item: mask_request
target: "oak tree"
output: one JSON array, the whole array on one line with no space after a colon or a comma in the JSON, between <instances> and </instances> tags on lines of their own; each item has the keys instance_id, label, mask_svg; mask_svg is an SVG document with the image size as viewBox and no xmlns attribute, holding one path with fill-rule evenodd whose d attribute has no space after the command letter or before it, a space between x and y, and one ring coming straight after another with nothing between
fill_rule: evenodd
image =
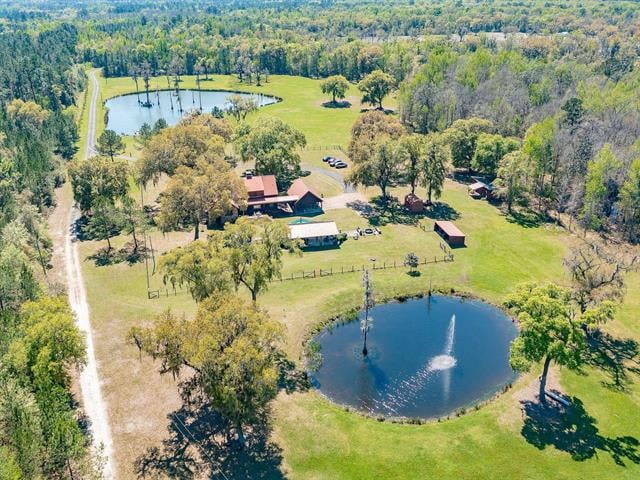
<instances>
[{"instance_id":1,"label":"oak tree","mask_svg":"<svg viewBox=\"0 0 640 480\"><path fill-rule=\"evenodd\" d=\"M541 404L546 402L546 384L549 367L552 361L570 369L577 369L582 364L585 352L588 348L587 337L582 325L592 328L611 319L615 311L613 303L606 301L580 314L573 307L572 290L552 284L545 285L531 284L518 285L515 292L509 295L504 305L517 315L520 325L520 333L511 345L510 362L512 368L518 371L529 371L533 363L544 362L539 388L539 397Z\"/></svg>"},{"instance_id":2,"label":"oak tree","mask_svg":"<svg viewBox=\"0 0 640 480\"><path fill-rule=\"evenodd\" d=\"M170 311L163 312L149 327L133 327L129 334L130 341L142 351L161 362L161 373L170 373L177 377L186 369L204 394L207 401L234 425L239 446L244 448L244 428L264 415L267 405L276 395L278 376L276 357L283 333L281 324L270 319L267 314L233 294L214 294L201 303L194 318L179 317Z\"/></svg>"},{"instance_id":3,"label":"oak tree","mask_svg":"<svg viewBox=\"0 0 640 480\"><path fill-rule=\"evenodd\" d=\"M362 102L370 104L377 107L379 110L383 110L382 100L391 92L395 85L395 79L390 75L380 70L375 70L363 78L358 84L358 89L363 93Z\"/></svg>"},{"instance_id":4,"label":"oak tree","mask_svg":"<svg viewBox=\"0 0 640 480\"><path fill-rule=\"evenodd\" d=\"M209 224L213 224L224 215L232 213L233 209L242 209L246 201L246 190L242 181L234 172L226 161L218 158L207 162L206 156L199 160L195 168L183 166L178 167L161 197L161 210L158 219L158 224L163 231L168 231L190 226L194 228L194 239L198 240L200 224L205 221Z\"/></svg>"},{"instance_id":5,"label":"oak tree","mask_svg":"<svg viewBox=\"0 0 640 480\"><path fill-rule=\"evenodd\" d=\"M241 125L236 133L235 148L243 162L253 162L255 166L255 173L261 175L275 175L279 188L283 188L300 174L300 156L298 152L299 148L306 146L306 138L303 133L279 119L272 117L261 117L252 125L245 124Z\"/></svg>"},{"instance_id":6,"label":"oak tree","mask_svg":"<svg viewBox=\"0 0 640 480\"><path fill-rule=\"evenodd\" d=\"M329 77L321 82L321 92L332 96L332 102L334 105L337 103L336 99L341 99L345 98L346 93L349 88L349 84L347 80L344 76L340 75L336 75Z\"/></svg>"},{"instance_id":7,"label":"oak tree","mask_svg":"<svg viewBox=\"0 0 640 480\"><path fill-rule=\"evenodd\" d=\"M98 154L109 158L113 161L115 156L119 155L125 151L125 145L121 136L114 131L107 129L97 138L96 149Z\"/></svg>"}]
</instances>

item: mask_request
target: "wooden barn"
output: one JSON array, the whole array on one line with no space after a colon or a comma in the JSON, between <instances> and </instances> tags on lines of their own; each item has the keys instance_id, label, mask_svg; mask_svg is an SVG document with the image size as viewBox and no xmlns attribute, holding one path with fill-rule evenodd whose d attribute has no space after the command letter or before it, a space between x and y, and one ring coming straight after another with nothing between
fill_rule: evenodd
<instances>
[{"instance_id":1,"label":"wooden barn","mask_svg":"<svg viewBox=\"0 0 640 480\"><path fill-rule=\"evenodd\" d=\"M434 230L452 247L461 247L465 246L465 237L464 233L459 230L452 222L448 221L436 221L434 224Z\"/></svg>"},{"instance_id":2,"label":"wooden barn","mask_svg":"<svg viewBox=\"0 0 640 480\"><path fill-rule=\"evenodd\" d=\"M477 181L469 186L469 194L474 197L479 198L489 198L492 196L493 188L492 186L480 181Z\"/></svg>"},{"instance_id":3,"label":"wooden barn","mask_svg":"<svg viewBox=\"0 0 640 480\"><path fill-rule=\"evenodd\" d=\"M409 193L405 197L404 201L404 205L410 212L415 213L422 213L424 210L424 203L419 197L414 194Z\"/></svg>"}]
</instances>

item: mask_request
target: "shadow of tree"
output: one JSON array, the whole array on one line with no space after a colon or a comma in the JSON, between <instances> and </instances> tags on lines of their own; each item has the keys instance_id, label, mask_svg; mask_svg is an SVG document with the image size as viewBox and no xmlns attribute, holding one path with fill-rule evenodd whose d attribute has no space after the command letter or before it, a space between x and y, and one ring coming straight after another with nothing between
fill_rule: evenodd
<instances>
[{"instance_id":1,"label":"shadow of tree","mask_svg":"<svg viewBox=\"0 0 640 480\"><path fill-rule=\"evenodd\" d=\"M139 245L137 251L134 251L132 243L128 243L119 249L112 248L110 251L107 247L103 247L87 257L88 260L92 260L96 266L104 266L113 265L126 262L131 266L144 260L145 256L144 246Z\"/></svg>"},{"instance_id":2,"label":"shadow of tree","mask_svg":"<svg viewBox=\"0 0 640 480\"><path fill-rule=\"evenodd\" d=\"M410 211L394 197L389 199L384 203L381 198L377 197L369 203L361 201L348 202L347 206L359 213L362 217L367 219L370 225L375 226L383 226L389 224L395 224L414 225L418 224L421 219L426 218L445 220L453 220L459 218L459 213L446 203L437 202L425 209L424 213L415 213Z\"/></svg>"},{"instance_id":3,"label":"shadow of tree","mask_svg":"<svg viewBox=\"0 0 640 480\"><path fill-rule=\"evenodd\" d=\"M460 216L459 212L452 207L446 203L442 202L435 202L426 210L425 215L428 218L435 220L449 220L449 221L458 219Z\"/></svg>"},{"instance_id":4,"label":"shadow of tree","mask_svg":"<svg viewBox=\"0 0 640 480\"><path fill-rule=\"evenodd\" d=\"M347 100L343 100L341 101L334 101L336 102L330 101L324 102L323 101L322 106L326 108L350 108L352 104L348 101Z\"/></svg>"},{"instance_id":5,"label":"shadow of tree","mask_svg":"<svg viewBox=\"0 0 640 480\"><path fill-rule=\"evenodd\" d=\"M571 407L566 407L551 403L545 404L529 401L523 402L523 407L525 418L521 433L527 442L541 450L549 446L568 453L574 461L583 461L598 455L599 451L609 453L617 465L626 466L625 462L640 463L640 456L638 449L640 442L634 437L629 436L615 437L606 437L600 434L594 418L587 413L581 400L576 397L570 397Z\"/></svg>"},{"instance_id":6,"label":"shadow of tree","mask_svg":"<svg viewBox=\"0 0 640 480\"><path fill-rule=\"evenodd\" d=\"M199 398L199 400L185 402L181 408L169 414L169 437L162 442L162 447L151 447L135 461L134 468L138 478L152 478L165 477L189 480L197 478L258 479L283 479L284 475L280 469L282 458L281 449L269 440L271 430L267 414L245 431L245 448L239 449L229 438L231 424Z\"/></svg>"},{"instance_id":7,"label":"shadow of tree","mask_svg":"<svg viewBox=\"0 0 640 480\"><path fill-rule=\"evenodd\" d=\"M525 228L536 228L549 221L549 219L543 215L529 210L513 210L510 212L506 212L505 217L508 222L513 223Z\"/></svg>"},{"instance_id":8,"label":"shadow of tree","mask_svg":"<svg viewBox=\"0 0 640 480\"><path fill-rule=\"evenodd\" d=\"M197 478L254 479L268 480L285 478L280 468L282 461L282 453L280 447L270 441L271 428L268 412L264 411L258 421L244 429L245 437L245 447L239 450L237 442L232 440L233 424L210 406L194 379L180 381L179 388L183 404L181 408L168 414L169 424L168 428L169 436L162 443L162 447L151 447L135 461L134 468L138 478L150 478L165 477L189 480ZM278 388L290 393L294 391L305 391L311 386L306 371L298 369L284 354L280 354L276 360L279 373Z\"/></svg>"},{"instance_id":9,"label":"shadow of tree","mask_svg":"<svg viewBox=\"0 0 640 480\"><path fill-rule=\"evenodd\" d=\"M345 205L355 211L365 218L371 217L375 212L374 206L367 202L360 200L349 202Z\"/></svg>"},{"instance_id":10,"label":"shadow of tree","mask_svg":"<svg viewBox=\"0 0 640 480\"><path fill-rule=\"evenodd\" d=\"M287 393L291 393L297 391L307 391L311 385L306 371L298 369L295 363L290 360L284 354L280 354L276 360L278 367L279 375L278 384L278 388L283 390Z\"/></svg>"},{"instance_id":11,"label":"shadow of tree","mask_svg":"<svg viewBox=\"0 0 640 480\"><path fill-rule=\"evenodd\" d=\"M640 348L637 342L630 338L621 339L613 337L610 334L601 332L589 338L590 347L587 353L586 363L599 369L609 376L610 380L601 382L607 387L623 391L627 390L628 386L632 381L629 377L629 372L640 376Z\"/></svg>"}]
</instances>

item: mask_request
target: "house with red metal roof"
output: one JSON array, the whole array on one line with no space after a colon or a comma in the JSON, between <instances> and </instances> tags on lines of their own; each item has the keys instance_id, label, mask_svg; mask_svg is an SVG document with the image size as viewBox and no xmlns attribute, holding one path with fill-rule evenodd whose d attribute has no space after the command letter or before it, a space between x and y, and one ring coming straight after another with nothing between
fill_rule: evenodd
<instances>
[{"instance_id":1,"label":"house with red metal roof","mask_svg":"<svg viewBox=\"0 0 640 480\"><path fill-rule=\"evenodd\" d=\"M316 193L301 179L296 179L291 185L287 192L289 196L298 197L298 199L293 206L296 213L313 212L322 211L322 197Z\"/></svg>"},{"instance_id":2,"label":"house with red metal roof","mask_svg":"<svg viewBox=\"0 0 640 480\"><path fill-rule=\"evenodd\" d=\"M322 206L322 198L314 192L300 179L295 180L285 195L280 195L278 191L275 175L265 175L259 176L247 175L244 179L244 183L248 193L247 204L247 213L252 214L257 212L272 213L278 212L289 213L297 212L298 213L321 210Z\"/></svg>"}]
</instances>

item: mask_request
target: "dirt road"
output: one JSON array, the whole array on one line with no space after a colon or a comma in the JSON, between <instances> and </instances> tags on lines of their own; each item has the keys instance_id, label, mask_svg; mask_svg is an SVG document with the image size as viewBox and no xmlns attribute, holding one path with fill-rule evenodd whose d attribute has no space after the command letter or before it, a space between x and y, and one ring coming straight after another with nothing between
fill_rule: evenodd
<instances>
[{"instance_id":1,"label":"dirt road","mask_svg":"<svg viewBox=\"0 0 640 480\"><path fill-rule=\"evenodd\" d=\"M98 365L96 361L90 317L90 313L76 240L76 221L79 214L75 207L70 207L68 215L68 230L65 237L64 246L64 257L69 303L75 315L77 326L86 337L87 355L87 364L81 371L79 380L84 411L89 420L94 450L101 451L104 461L104 478L110 480L115 478L115 467L113 461L113 446L106 405L103 399ZM99 84L92 70L89 75L93 87L93 93L90 100L86 150L84 158L89 158L94 155L95 147L96 110L99 91Z\"/></svg>"}]
</instances>

